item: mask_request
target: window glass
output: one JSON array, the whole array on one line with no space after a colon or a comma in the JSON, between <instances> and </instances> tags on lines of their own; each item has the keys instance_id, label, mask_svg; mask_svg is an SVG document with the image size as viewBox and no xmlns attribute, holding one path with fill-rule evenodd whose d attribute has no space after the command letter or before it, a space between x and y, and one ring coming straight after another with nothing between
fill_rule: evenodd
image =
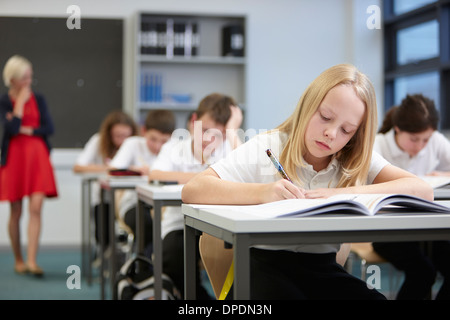
<instances>
[{"instance_id":1,"label":"window glass","mask_svg":"<svg viewBox=\"0 0 450 320\"><path fill-rule=\"evenodd\" d=\"M402 65L412 63L422 60L438 57L440 52L439 49L439 23L435 20L430 21L407 28L399 30L397 34L397 64Z\"/></svg>"},{"instance_id":2,"label":"window glass","mask_svg":"<svg viewBox=\"0 0 450 320\"><path fill-rule=\"evenodd\" d=\"M438 72L431 72L411 76L401 77L397 78L394 82L394 100L394 104L397 105L405 98L407 94L422 94L427 97L433 100L437 109L439 110L440 104L440 94L439 96L440 88L440 77Z\"/></svg>"},{"instance_id":3,"label":"window glass","mask_svg":"<svg viewBox=\"0 0 450 320\"><path fill-rule=\"evenodd\" d=\"M397 16L404 13L424 6L430 3L436 2L436 0L394 0L394 12Z\"/></svg>"}]
</instances>

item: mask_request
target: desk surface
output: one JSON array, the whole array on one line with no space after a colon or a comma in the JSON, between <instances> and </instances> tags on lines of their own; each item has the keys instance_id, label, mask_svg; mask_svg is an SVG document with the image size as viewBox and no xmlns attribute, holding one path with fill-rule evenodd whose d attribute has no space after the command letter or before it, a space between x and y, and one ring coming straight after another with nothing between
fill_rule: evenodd
<instances>
[{"instance_id":1,"label":"desk surface","mask_svg":"<svg viewBox=\"0 0 450 320\"><path fill-rule=\"evenodd\" d=\"M227 209L221 206L201 206L182 204L182 211L184 215L224 229L234 233L291 232L338 231L351 231L356 229L361 231L411 229L441 229L450 227L450 201L439 202L449 207L449 214L422 214L418 213L404 214L380 214L373 216L369 216L353 214L317 215L318 216L295 218L283 218L265 219L252 215L241 213Z\"/></svg>"},{"instance_id":2,"label":"desk surface","mask_svg":"<svg viewBox=\"0 0 450 320\"><path fill-rule=\"evenodd\" d=\"M184 185L165 185L159 186L148 184L142 184L136 186L136 190L137 194L150 198L154 200L181 200L181 192Z\"/></svg>"},{"instance_id":3,"label":"desk surface","mask_svg":"<svg viewBox=\"0 0 450 320\"><path fill-rule=\"evenodd\" d=\"M106 175L108 176L102 176L98 179L101 185L103 186L115 188L126 188L133 187L140 184L148 184L148 177L144 175L145 176L112 176Z\"/></svg>"},{"instance_id":4,"label":"desk surface","mask_svg":"<svg viewBox=\"0 0 450 320\"><path fill-rule=\"evenodd\" d=\"M450 198L450 185L447 185L442 187L434 189L434 194L435 200L449 200Z\"/></svg>"}]
</instances>

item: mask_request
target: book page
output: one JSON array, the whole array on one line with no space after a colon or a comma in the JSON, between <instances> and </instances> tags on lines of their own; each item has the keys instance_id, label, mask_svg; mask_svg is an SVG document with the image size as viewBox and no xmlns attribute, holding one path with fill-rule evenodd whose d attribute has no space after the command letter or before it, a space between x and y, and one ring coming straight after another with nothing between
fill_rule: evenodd
<instances>
[{"instance_id":1,"label":"book page","mask_svg":"<svg viewBox=\"0 0 450 320\"><path fill-rule=\"evenodd\" d=\"M346 200L356 201L368 209L368 214L373 215L380 209L378 206L383 199L390 195L386 194L340 194L335 196L330 197L329 200L337 201Z\"/></svg>"},{"instance_id":2,"label":"book page","mask_svg":"<svg viewBox=\"0 0 450 320\"><path fill-rule=\"evenodd\" d=\"M275 218L285 216L308 216L323 213L332 213L338 210L342 211L346 210L350 212L365 213L365 210L362 205L355 202L352 203L350 195L345 195L348 197L340 197L343 199L336 199L336 201L329 199L290 199L255 205L193 205L194 208L203 209L225 209L242 213L249 214L263 218Z\"/></svg>"},{"instance_id":3,"label":"book page","mask_svg":"<svg viewBox=\"0 0 450 320\"><path fill-rule=\"evenodd\" d=\"M450 188L450 177L448 176L421 176L420 178L430 184L433 188L433 189L442 188L440 187Z\"/></svg>"},{"instance_id":4,"label":"book page","mask_svg":"<svg viewBox=\"0 0 450 320\"><path fill-rule=\"evenodd\" d=\"M224 209L245 214L249 214L263 218L295 217L316 215L321 214L352 214L374 215L382 208L392 207L414 210L420 209L424 212L435 212L450 213L450 209L439 204L416 197L403 194L340 194L324 199L290 199L255 205L193 205L194 208L203 209ZM409 212L407 210L402 212Z\"/></svg>"}]
</instances>

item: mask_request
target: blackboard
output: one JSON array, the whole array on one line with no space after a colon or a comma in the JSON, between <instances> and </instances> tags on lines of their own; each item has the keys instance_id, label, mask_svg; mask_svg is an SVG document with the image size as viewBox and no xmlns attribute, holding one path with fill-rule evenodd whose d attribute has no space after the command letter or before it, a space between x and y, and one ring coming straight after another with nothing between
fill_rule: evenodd
<instances>
[{"instance_id":1,"label":"blackboard","mask_svg":"<svg viewBox=\"0 0 450 320\"><path fill-rule=\"evenodd\" d=\"M55 126L55 134L49 138L54 148L82 148L91 135L98 131L101 122L107 113L115 109L122 109L123 19L81 19L81 29L69 29L66 24L68 18L0 17L0 63L2 74L4 65L9 57L15 54L23 55L32 62L34 74L33 79L33 90L44 95L51 113ZM0 94L7 93L8 88L4 86L3 81L0 87Z\"/></svg>"}]
</instances>

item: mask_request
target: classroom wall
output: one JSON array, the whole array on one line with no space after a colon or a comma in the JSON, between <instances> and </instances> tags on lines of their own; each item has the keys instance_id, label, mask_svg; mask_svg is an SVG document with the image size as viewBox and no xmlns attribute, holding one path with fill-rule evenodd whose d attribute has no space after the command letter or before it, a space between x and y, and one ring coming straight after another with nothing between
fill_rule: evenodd
<instances>
[{"instance_id":1,"label":"classroom wall","mask_svg":"<svg viewBox=\"0 0 450 320\"><path fill-rule=\"evenodd\" d=\"M246 14L248 20L246 45L247 63L247 86L246 127L257 130L274 128L290 115L304 89L323 70L335 64L346 62L355 64L371 78L376 88L380 112L382 108L383 89L382 30L369 30L365 24L370 15L366 11L370 5L380 5L380 0L236 0L221 1L201 0L131 0L125 1L89 0L1 0L0 5L0 16L27 16L68 17L66 10L69 5L76 4L81 8L81 17L100 18L124 18L124 80L123 105L126 110L132 111L131 105L133 90L131 86L133 62L131 53L133 17L137 11L210 13ZM80 179L70 171L80 149L55 149L52 153L60 195L58 199L45 201L41 242L43 246L75 246L81 243L81 190ZM7 230L8 204L3 201L0 205L0 247L9 246ZM22 223L22 232L25 243L27 215L25 211ZM0 91L7 90L3 86Z\"/></svg>"}]
</instances>

